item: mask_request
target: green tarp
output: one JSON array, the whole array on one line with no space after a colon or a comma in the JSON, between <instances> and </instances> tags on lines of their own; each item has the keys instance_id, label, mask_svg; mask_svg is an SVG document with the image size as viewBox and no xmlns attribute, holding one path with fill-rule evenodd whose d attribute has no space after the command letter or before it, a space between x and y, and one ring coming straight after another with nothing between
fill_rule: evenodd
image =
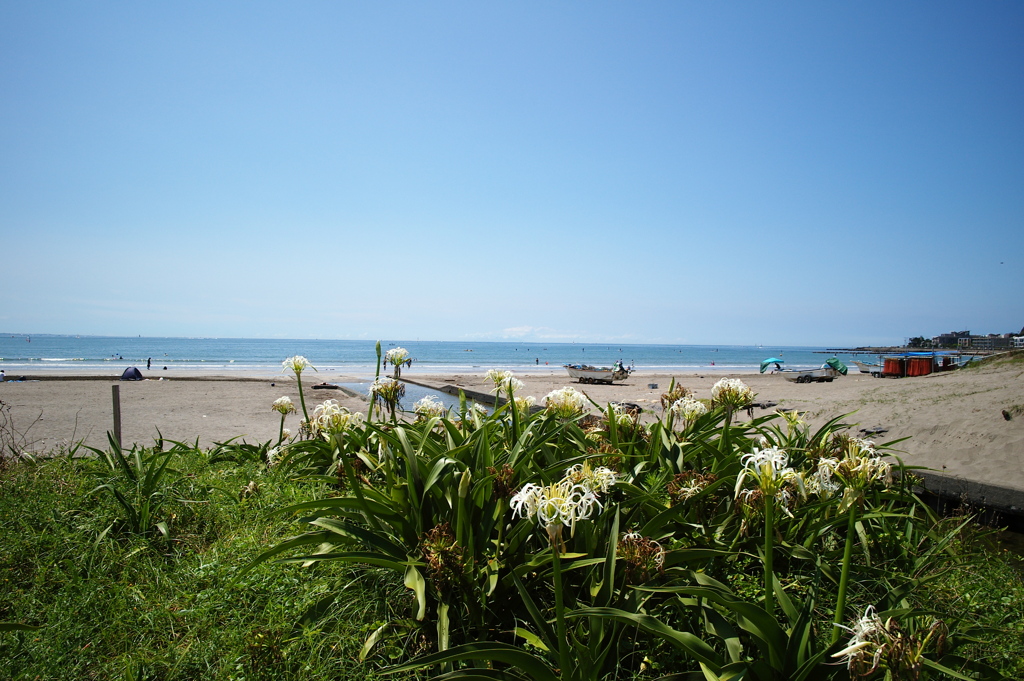
<instances>
[{"instance_id":1,"label":"green tarp","mask_svg":"<svg viewBox=\"0 0 1024 681\"><path fill-rule=\"evenodd\" d=\"M826 364L837 370L842 375L847 375L848 370L845 364L844 364L837 358L834 357L827 360Z\"/></svg>"}]
</instances>

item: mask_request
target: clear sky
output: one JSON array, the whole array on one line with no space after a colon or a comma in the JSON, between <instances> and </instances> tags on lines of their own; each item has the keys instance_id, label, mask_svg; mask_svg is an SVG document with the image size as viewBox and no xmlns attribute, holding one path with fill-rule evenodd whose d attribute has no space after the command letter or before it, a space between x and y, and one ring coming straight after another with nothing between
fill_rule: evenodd
<instances>
[{"instance_id":1,"label":"clear sky","mask_svg":"<svg viewBox=\"0 0 1024 681\"><path fill-rule=\"evenodd\" d=\"M0 2L0 331L126 335L531 340L820 345L902 342L905 337L965 329L980 333L1018 331L1024 324L1024 2L514 2L174 2Z\"/></svg>"}]
</instances>

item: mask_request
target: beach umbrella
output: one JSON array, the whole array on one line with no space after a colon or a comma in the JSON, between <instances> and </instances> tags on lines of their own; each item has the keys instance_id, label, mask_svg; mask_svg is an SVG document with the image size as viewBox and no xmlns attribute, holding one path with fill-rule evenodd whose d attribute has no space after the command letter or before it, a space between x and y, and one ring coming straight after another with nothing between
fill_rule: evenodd
<instances>
[{"instance_id":1,"label":"beach umbrella","mask_svg":"<svg viewBox=\"0 0 1024 681\"><path fill-rule=\"evenodd\" d=\"M760 373L764 373L767 367L774 363L781 369L781 364L783 364L784 360L779 358L771 357L761 362L760 369Z\"/></svg>"}]
</instances>

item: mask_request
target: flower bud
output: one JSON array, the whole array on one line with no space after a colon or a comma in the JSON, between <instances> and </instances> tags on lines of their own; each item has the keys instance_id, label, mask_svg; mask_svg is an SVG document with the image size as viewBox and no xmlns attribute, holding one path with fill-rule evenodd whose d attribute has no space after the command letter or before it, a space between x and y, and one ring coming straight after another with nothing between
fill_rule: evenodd
<instances>
[{"instance_id":1,"label":"flower bud","mask_svg":"<svg viewBox=\"0 0 1024 681\"><path fill-rule=\"evenodd\" d=\"M468 494L471 478L471 470L467 467L461 475L458 487L458 494L459 498L465 498Z\"/></svg>"}]
</instances>

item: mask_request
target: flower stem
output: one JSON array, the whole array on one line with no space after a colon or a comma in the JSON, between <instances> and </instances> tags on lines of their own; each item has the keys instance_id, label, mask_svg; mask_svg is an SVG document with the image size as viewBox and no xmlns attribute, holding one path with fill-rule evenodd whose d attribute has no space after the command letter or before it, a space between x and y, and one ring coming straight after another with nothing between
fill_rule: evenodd
<instances>
[{"instance_id":1,"label":"flower stem","mask_svg":"<svg viewBox=\"0 0 1024 681\"><path fill-rule=\"evenodd\" d=\"M552 543L553 558L552 562L553 570L553 581L555 596L555 607L557 634L557 639L559 646L559 662L561 669L561 680L566 681L571 678L571 674L568 648L569 644L566 633L566 626L564 616L564 609L560 559L560 549Z\"/></svg>"},{"instance_id":2,"label":"flower stem","mask_svg":"<svg viewBox=\"0 0 1024 681\"><path fill-rule=\"evenodd\" d=\"M284 435L283 436L285 418L286 414L282 413L279 431L279 438L277 443L278 447L282 443Z\"/></svg>"},{"instance_id":3,"label":"flower stem","mask_svg":"<svg viewBox=\"0 0 1024 681\"><path fill-rule=\"evenodd\" d=\"M378 340L375 347L376 355L376 370L374 384L379 379L381 370L381 344ZM374 396L372 394L369 402L368 409L367 422L372 422L375 402Z\"/></svg>"},{"instance_id":4,"label":"flower stem","mask_svg":"<svg viewBox=\"0 0 1024 681\"><path fill-rule=\"evenodd\" d=\"M764 574L765 608L769 615L773 615L774 603L773 545L774 525L774 496L765 494L765 527L764 550Z\"/></svg>"},{"instance_id":5,"label":"flower stem","mask_svg":"<svg viewBox=\"0 0 1024 681\"><path fill-rule=\"evenodd\" d=\"M854 537L856 532L857 504L851 504L848 513L848 526L842 566L842 570L834 619L834 624L841 624L844 620L844 614L845 610ZM836 625L833 629L831 643L836 643L840 636L841 628Z\"/></svg>"},{"instance_id":6,"label":"flower stem","mask_svg":"<svg viewBox=\"0 0 1024 681\"><path fill-rule=\"evenodd\" d=\"M304 397L301 380L301 373L296 371L296 377L300 400L301 405L305 421L308 425L309 419L308 414Z\"/></svg>"}]
</instances>

